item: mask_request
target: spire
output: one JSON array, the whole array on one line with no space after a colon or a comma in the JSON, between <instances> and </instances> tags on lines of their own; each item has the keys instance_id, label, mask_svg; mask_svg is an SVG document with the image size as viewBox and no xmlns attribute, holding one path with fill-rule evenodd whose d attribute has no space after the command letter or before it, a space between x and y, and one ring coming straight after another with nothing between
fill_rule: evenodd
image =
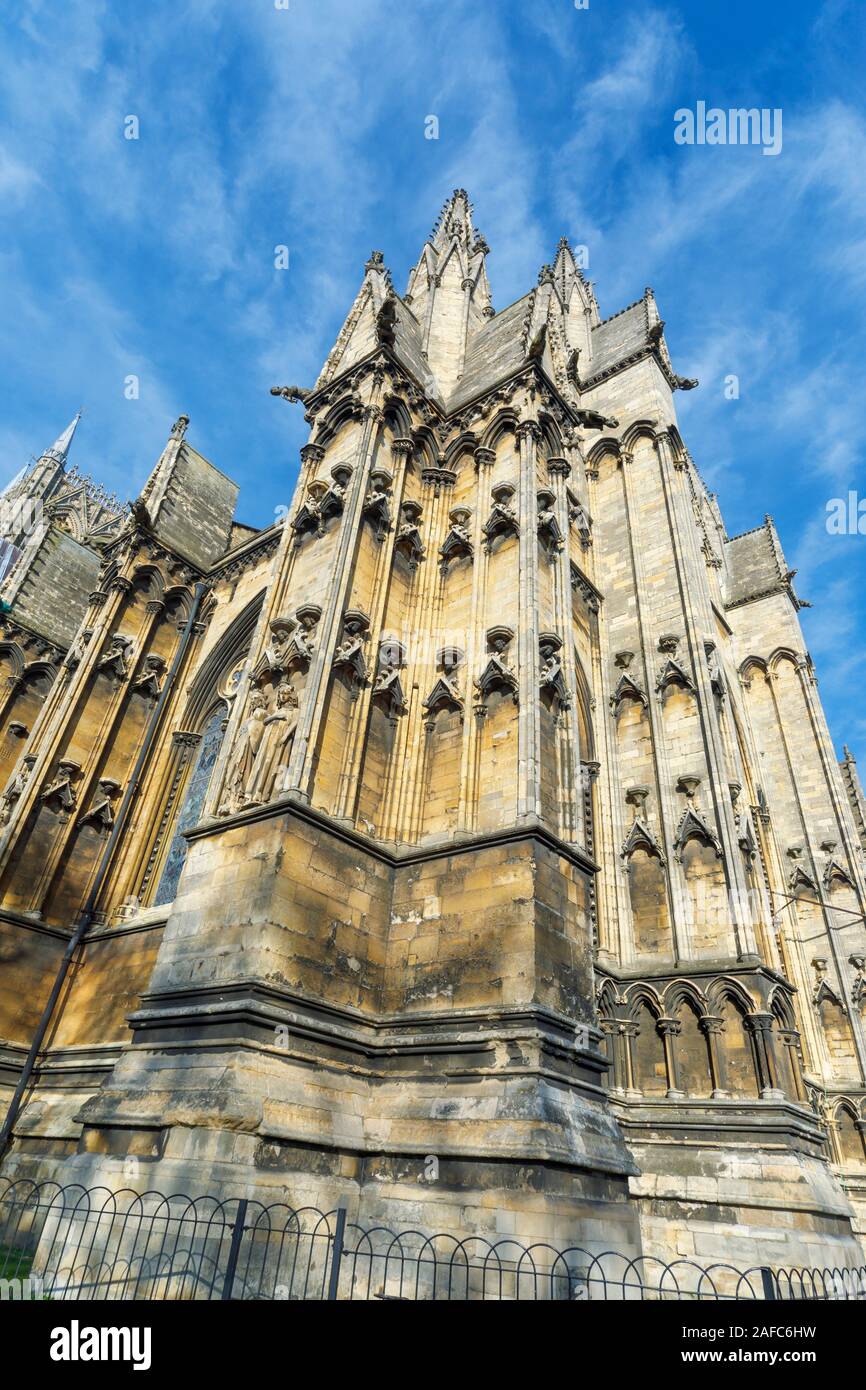
<instances>
[{"instance_id":1,"label":"spire","mask_svg":"<svg viewBox=\"0 0 866 1390\"><path fill-rule=\"evenodd\" d=\"M423 345L432 371L444 396L448 394L462 373L468 339L493 315L485 259L489 249L483 237L474 228L471 204L465 189L456 189L443 206L410 277L405 302L409 304L422 332Z\"/></svg>"},{"instance_id":2,"label":"spire","mask_svg":"<svg viewBox=\"0 0 866 1390\"><path fill-rule=\"evenodd\" d=\"M66 464L69 448L82 413L80 410L57 439L54 444L41 455L41 459L48 459L58 463L64 468Z\"/></svg>"}]
</instances>

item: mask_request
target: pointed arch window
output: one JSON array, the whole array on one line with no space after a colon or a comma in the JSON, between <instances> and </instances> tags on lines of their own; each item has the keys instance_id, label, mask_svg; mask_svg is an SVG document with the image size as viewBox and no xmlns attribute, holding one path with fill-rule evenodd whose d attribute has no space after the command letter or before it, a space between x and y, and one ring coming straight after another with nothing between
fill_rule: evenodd
<instances>
[{"instance_id":1,"label":"pointed arch window","mask_svg":"<svg viewBox=\"0 0 866 1390\"><path fill-rule=\"evenodd\" d=\"M188 781L185 794L172 839L153 901L154 905L170 904L174 899L187 854L188 845L183 833L192 828L200 819L208 789L225 733L226 715L225 708L222 704L208 719L202 732L194 766Z\"/></svg>"}]
</instances>

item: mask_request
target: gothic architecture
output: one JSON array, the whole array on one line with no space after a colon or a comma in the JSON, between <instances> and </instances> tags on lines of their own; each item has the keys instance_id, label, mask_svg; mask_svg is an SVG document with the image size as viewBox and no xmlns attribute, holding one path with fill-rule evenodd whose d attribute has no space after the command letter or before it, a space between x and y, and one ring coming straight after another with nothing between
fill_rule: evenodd
<instances>
[{"instance_id":1,"label":"gothic architecture","mask_svg":"<svg viewBox=\"0 0 866 1390\"><path fill-rule=\"evenodd\" d=\"M271 409L302 409L310 431L289 516L261 531L234 522L237 487L193 447L181 417L139 498L124 508L66 466L73 426L0 499L7 569L1 588L0 1082L9 1103L2 1171L92 1185L254 1195L328 1209L344 1198L361 1221L715 1260L833 1265L861 1262L866 1228L866 819L854 758L836 760L798 618L801 605L772 520L731 537L677 429L674 393L697 385L674 370L653 291L606 319L564 239L525 297L496 312L467 194L458 189L446 204L400 297L378 251L315 384L274 388Z\"/></svg>"}]
</instances>

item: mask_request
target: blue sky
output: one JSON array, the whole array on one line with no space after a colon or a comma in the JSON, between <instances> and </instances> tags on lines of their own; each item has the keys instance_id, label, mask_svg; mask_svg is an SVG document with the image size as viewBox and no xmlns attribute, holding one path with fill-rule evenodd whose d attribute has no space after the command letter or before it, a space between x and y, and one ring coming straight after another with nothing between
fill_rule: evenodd
<instances>
[{"instance_id":1,"label":"blue sky","mask_svg":"<svg viewBox=\"0 0 866 1390\"><path fill-rule=\"evenodd\" d=\"M866 764L866 714L863 709L866 536L829 536L825 524L827 500L863 489L866 268L866 11L859 0L653 3L648 0L524 0L289 0L285 10L268 0L121 1L24 0L4 9L4 79L0 93L0 459L3 482L51 441L81 404L86 410L72 458L124 498L139 489L180 411L191 415L190 441L241 484L238 518L262 526L290 499L305 429L300 411L267 395L274 383L311 384L347 313L371 248L382 249L400 291L441 203L455 185L468 188L492 252L487 265L499 309L532 287L561 234L589 248L589 267L605 317L654 286L677 371L701 378L700 390L677 397L682 431L734 534L774 515L802 596L815 603L803 619L837 749L845 739ZM783 109L783 149L775 159L755 147L683 147L674 143L674 111L697 103ZM289 246L289 270L274 269L274 247ZM124 378L140 377L140 399L124 399ZM139 117L140 139L123 139L128 115ZM424 139L427 116L439 117L439 140ZM724 395L729 374L740 378L739 400Z\"/></svg>"}]
</instances>

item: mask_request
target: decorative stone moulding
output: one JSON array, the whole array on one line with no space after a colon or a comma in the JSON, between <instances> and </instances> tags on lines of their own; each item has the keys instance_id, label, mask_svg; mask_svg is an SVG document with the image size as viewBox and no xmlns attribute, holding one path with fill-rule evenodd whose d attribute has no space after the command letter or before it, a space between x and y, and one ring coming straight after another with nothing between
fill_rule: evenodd
<instances>
[{"instance_id":1,"label":"decorative stone moulding","mask_svg":"<svg viewBox=\"0 0 866 1390\"><path fill-rule=\"evenodd\" d=\"M623 704L628 701L634 701L646 708L648 704L647 696L641 688L628 674L624 672L610 697L610 703L613 715L618 715Z\"/></svg>"},{"instance_id":2,"label":"decorative stone moulding","mask_svg":"<svg viewBox=\"0 0 866 1390\"><path fill-rule=\"evenodd\" d=\"M676 786L677 791L686 796L687 801L691 802L695 800L696 794L702 779L699 775L693 774L684 774L679 777Z\"/></svg>"},{"instance_id":3,"label":"decorative stone moulding","mask_svg":"<svg viewBox=\"0 0 866 1390\"><path fill-rule=\"evenodd\" d=\"M598 614L600 608L601 596L596 588L580 570L573 561L570 561L570 582L572 590L580 594L590 612Z\"/></svg>"},{"instance_id":4,"label":"decorative stone moulding","mask_svg":"<svg viewBox=\"0 0 866 1390\"><path fill-rule=\"evenodd\" d=\"M826 958L817 957L812 960L813 969L815 970L816 978L812 993L812 1002L817 1007L825 1000L829 1000L837 1005L847 1014L847 1009L839 991L830 983Z\"/></svg>"},{"instance_id":5,"label":"decorative stone moulding","mask_svg":"<svg viewBox=\"0 0 866 1390\"><path fill-rule=\"evenodd\" d=\"M836 858L829 856L822 877L822 881L825 888L830 891L837 885L849 888L853 890L855 886L853 879L845 867Z\"/></svg>"},{"instance_id":6,"label":"decorative stone moulding","mask_svg":"<svg viewBox=\"0 0 866 1390\"><path fill-rule=\"evenodd\" d=\"M472 514L470 509L464 506L459 506L452 509L449 513L450 528L440 549L440 564L444 574L452 560L472 557L475 549L467 526Z\"/></svg>"},{"instance_id":7,"label":"decorative stone moulding","mask_svg":"<svg viewBox=\"0 0 866 1390\"><path fill-rule=\"evenodd\" d=\"M629 788L626 798L642 795L640 802L633 800L631 804L635 807L635 816L621 849L621 857L627 862L638 848L642 849L649 855L658 859L662 866L666 866L666 858L659 842L650 827L643 813L643 807L648 788Z\"/></svg>"},{"instance_id":8,"label":"decorative stone moulding","mask_svg":"<svg viewBox=\"0 0 866 1390\"><path fill-rule=\"evenodd\" d=\"M493 505L487 520L482 528L485 539L485 548L490 552L497 537L518 536L520 528L517 513L510 504L515 494L515 487L509 483L503 482L494 486L491 491Z\"/></svg>"},{"instance_id":9,"label":"decorative stone moulding","mask_svg":"<svg viewBox=\"0 0 866 1390\"><path fill-rule=\"evenodd\" d=\"M567 459L561 456L550 456L547 460L547 467L548 473L552 476L561 476L566 478L570 476L571 470L571 466Z\"/></svg>"},{"instance_id":10,"label":"decorative stone moulding","mask_svg":"<svg viewBox=\"0 0 866 1390\"><path fill-rule=\"evenodd\" d=\"M722 857L722 848L718 838L699 812L690 802L679 823L676 834L674 844L677 859L682 862L684 849L690 840L696 839L713 849L718 859Z\"/></svg>"},{"instance_id":11,"label":"decorative stone moulding","mask_svg":"<svg viewBox=\"0 0 866 1390\"><path fill-rule=\"evenodd\" d=\"M650 792L650 787L641 784L629 787L626 791L625 796L626 803L633 808L634 818L636 819L645 815L647 802Z\"/></svg>"},{"instance_id":12,"label":"decorative stone moulding","mask_svg":"<svg viewBox=\"0 0 866 1390\"><path fill-rule=\"evenodd\" d=\"M694 682L681 663L675 659L675 654L679 641L678 637L662 637L659 642L659 650L670 655L660 668L656 684L656 692L663 693L669 686L676 686L691 693L695 692Z\"/></svg>"},{"instance_id":13,"label":"decorative stone moulding","mask_svg":"<svg viewBox=\"0 0 866 1390\"><path fill-rule=\"evenodd\" d=\"M487 631L488 658L475 682L476 698L475 713L483 716L486 712L489 697L494 691L511 695L515 705L519 703L519 690L518 679L512 667L506 660L506 652L515 635L513 629L505 626L495 626Z\"/></svg>"},{"instance_id":14,"label":"decorative stone moulding","mask_svg":"<svg viewBox=\"0 0 866 1390\"><path fill-rule=\"evenodd\" d=\"M457 473L454 469L447 467L443 456L439 456L433 461L427 461L422 467L421 474L422 482L433 486L437 497L442 487L452 487L457 481Z\"/></svg>"},{"instance_id":15,"label":"decorative stone moulding","mask_svg":"<svg viewBox=\"0 0 866 1390\"><path fill-rule=\"evenodd\" d=\"M24 739L28 736L29 732L28 726L19 721L10 721L6 730L7 735L11 735L13 738Z\"/></svg>"}]
</instances>

